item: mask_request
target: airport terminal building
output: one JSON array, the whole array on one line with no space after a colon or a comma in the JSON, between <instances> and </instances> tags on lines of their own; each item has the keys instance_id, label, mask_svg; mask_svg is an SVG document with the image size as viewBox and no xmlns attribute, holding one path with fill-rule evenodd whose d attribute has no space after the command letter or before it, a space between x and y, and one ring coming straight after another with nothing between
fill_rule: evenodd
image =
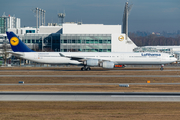
<instances>
[{"instance_id":1,"label":"airport terminal building","mask_svg":"<svg viewBox=\"0 0 180 120\"><path fill-rule=\"evenodd\" d=\"M65 23L61 25L63 26L40 26L38 30L38 31L34 28L26 28L12 29L8 29L8 31L12 31L19 36L20 39L25 43L32 49L36 51L50 51L71 52L133 52L133 49L137 46L128 38L127 40L125 34L121 33L121 25L113 25L93 24L71 23Z\"/></svg>"}]
</instances>

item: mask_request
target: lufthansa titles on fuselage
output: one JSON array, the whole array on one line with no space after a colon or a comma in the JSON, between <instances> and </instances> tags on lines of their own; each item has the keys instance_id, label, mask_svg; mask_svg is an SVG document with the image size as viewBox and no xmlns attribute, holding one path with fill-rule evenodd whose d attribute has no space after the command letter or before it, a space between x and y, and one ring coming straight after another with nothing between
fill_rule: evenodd
<instances>
[{"instance_id":1,"label":"lufthansa titles on fuselage","mask_svg":"<svg viewBox=\"0 0 180 120\"><path fill-rule=\"evenodd\" d=\"M141 53L141 56L151 56L149 57L154 56L161 56L161 54L155 53Z\"/></svg>"}]
</instances>

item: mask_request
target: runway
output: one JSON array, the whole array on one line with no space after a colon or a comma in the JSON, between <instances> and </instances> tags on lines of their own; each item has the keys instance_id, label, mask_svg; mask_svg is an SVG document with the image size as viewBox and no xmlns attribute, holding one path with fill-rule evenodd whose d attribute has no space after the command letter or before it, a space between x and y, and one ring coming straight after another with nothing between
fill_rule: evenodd
<instances>
[{"instance_id":1,"label":"runway","mask_svg":"<svg viewBox=\"0 0 180 120\"><path fill-rule=\"evenodd\" d=\"M102 92L95 92L97 93L91 92L0 92L0 101L127 101L133 101L137 102L141 101L158 102L180 102L180 93L139 93L127 93L121 92L123 93Z\"/></svg>"},{"instance_id":2,"label":"runway","mask_svg":"<svg viewBox=\"0 0 180 120\"><path fill-rule=\"evenodd\" d=\"M43 71L41 72L46 72L61 71L69 71L70 72L75 71L79 71L84 72L80 70L80 68L76 70L74 70L74 68L71 70L67 69L69 70L64 69L64 70L59 69L61 70L57 69L53 70L54 69L50 70L0 70L0 72L36 72L37 71L38 72ZM162 71L160 70L156 70L142 69L122 69L124 68L120 69L115 70L117 69L112 69L108 70L110 69L105 69L97 70L92 68L91 72L92 71L116 71L114 72L119 71L132 71L130 72L137 71ZM171 70L162 70L165 71L180 71L180 69L173 69Z\"/></svg>"},{"instance_id":3,"label":"runway","mask_svg":"<svg viewBox=\"0 0 180 120\"><path fill-rule=\"evenodd\" d=\"M180 83L27 83L23 84L19 83L21 84L0 84L0 86L9 86L13 85L11 86L17 85L21 85L19 86L26 85L78 85L76 86L81 85L117 85L122 84L137 85L180 85Z\"/></svg>"},{"instance_id":4,"label":"runway","mask_svg":"<svg viewBox=\"0 0 180 120\"><path fill-rule=\"evenodd\" d=\"M0 77L85 77L83 78L92 77L172 77L170 78L180 77L180 75L0 75Z\"/></svg>"}]
</instances>

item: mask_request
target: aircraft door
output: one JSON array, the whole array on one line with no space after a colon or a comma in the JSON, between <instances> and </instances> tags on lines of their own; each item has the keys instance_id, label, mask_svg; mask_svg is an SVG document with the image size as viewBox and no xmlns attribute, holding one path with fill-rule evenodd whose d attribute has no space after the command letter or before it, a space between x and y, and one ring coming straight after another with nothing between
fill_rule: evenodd
<instances>
[{"instance_id":1,"label":"aircraft door","mask_svg":"<svg viewBox=\"0 0 180 120\"><path fill-rule=\"evenodd\" d=\"M166 58L167 56L163 54L161 54L162 56L162 60L166 60Z\"/></svg>"},{"instance_id":2,"label":"aircraft door","mask_svg":"<svg viewBox=\"0 0 180 120\"><path fill-rule=\"evenodd\" d=\"M38 59L38 54L36 54L38 53L34 54L34 59Z\"/></svg>"},{"instance_id":3,"label":"aircraft door","mask_svg":"<svg viewBox=\"0 0 180 120\"><path fill-rule=\"evenodd\" d=\"M120 60L124 60L124 54L121 54L120 56Z\"/></svg>"}]
</instances>

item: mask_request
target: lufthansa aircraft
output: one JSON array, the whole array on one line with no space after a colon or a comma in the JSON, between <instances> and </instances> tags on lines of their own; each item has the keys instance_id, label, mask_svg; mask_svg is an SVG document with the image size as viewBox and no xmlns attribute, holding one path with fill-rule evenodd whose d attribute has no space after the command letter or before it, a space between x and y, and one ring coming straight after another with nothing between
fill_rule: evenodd
<instances>
[{"instance_id":1,"label":"lufthansa aircraft","mask_svg":"<svg viewBox=\"0 0 180 120\"><path fill-rule=\"evenodd\" d=\"M13 32L6 32L13 52L9 52L12 54L18 57L32 61L39 63L52 64L64 64L68 65L71 64L84 66L80 69L83 70L91 70L90 66L91 67L97 67L110 68L119 67L123 65L161 65L161 70L163 70L164 63L165 64L166 64L174 62L178 59L169 54L163 53L136 53L130 52L132 53L127 53L115 52L117 53L109 52L36 52L27 47Z\"/></svg>"}]
</instances>

